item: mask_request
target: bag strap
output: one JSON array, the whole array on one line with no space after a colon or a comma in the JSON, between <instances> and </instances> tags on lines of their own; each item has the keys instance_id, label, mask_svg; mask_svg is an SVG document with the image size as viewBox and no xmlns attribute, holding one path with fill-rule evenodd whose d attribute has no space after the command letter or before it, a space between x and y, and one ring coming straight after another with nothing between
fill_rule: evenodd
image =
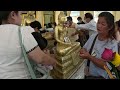
<instances>
[{"instance_id":1,"label":"bag strap","mask_svg":"<svg viewBox=\"0 0 120 90\"><path fill-rule=\"evenodd\" d=\"M96 40L98 35L99 34L97 34L93 41L93 42L90 49L89 54L91 54ZM87 65L89 68L90 64L90 60L87 61Z\"/></svg>"},{"instance_id":2,"label":"bag strap","mask_svg":"<svg viewBox=\"0 0 120 90\"><path fill-rule=\"evenodd\" d=\"M24 58L25 62L27 66L32 79L36 79L36 76L33 70L29 60L27 56L25 48L22 42L21 27L19 27L19 32L18 30L19 36L20 44Z\"/></svg>"},{"instance_id":3,"label":"bag strap","mask_svg":"<svg viewBox=\"0 0 120 90\"><path fill-rule=\"evenodd\" d=\"M120 54L120 42L118 42L118 54Z\"/></svg>"}]
</instances>

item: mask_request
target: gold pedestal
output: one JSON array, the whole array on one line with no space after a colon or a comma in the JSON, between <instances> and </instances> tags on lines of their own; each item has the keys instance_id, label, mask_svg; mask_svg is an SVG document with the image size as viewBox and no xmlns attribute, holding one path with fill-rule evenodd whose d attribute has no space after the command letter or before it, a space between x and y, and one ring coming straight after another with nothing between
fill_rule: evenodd
<instances>
[{"instance_id":1,"label":"gold pedestal","mask_svg":"<svg viewBox=\"0 0 120 90\"><path fill-rule=\"evenodd\" d=\"M69 79L74 73L74 71L78 68L81 63L82 63L83 59L80 58L79 53L81 46L78 50L78 48L73 52L68 55L62 56L58 56L56 52L56 56L55 54L57 60L57 64L55 68L51 71L51 76L55 79Z\"/></svg>"}]
</instances>

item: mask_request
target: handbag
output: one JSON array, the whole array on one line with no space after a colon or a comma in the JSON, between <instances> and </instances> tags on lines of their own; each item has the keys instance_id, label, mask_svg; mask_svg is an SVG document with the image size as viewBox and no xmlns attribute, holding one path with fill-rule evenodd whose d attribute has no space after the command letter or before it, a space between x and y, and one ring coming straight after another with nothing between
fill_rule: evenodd
<instances>
[{"instance_id":1,"label":"handbag","mask_svg":"<svg viewBox=\"0 0 120 90\"><path fill-rule=\"evenodd\" d=\"M25 62L28 68L29 74L30 72L31 79L46 79L50 76L49 73L50 70L46 68L47 67L40 65L42 64L37 64L31 60L29 60L27 55L26 52L25 48L22 42L22 36L21 31L21 27L19 26L18 34L19 34L20 45L22 50L22 53L24 57Z\"/></svg>"}]
</instances>

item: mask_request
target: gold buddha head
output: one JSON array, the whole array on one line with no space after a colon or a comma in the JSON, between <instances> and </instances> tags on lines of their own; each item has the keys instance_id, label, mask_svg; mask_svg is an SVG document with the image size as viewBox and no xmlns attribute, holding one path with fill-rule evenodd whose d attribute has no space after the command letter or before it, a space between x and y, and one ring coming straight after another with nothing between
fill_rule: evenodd
<instances>
[{"instance_id":1,"label":"gold buddha head","mask_svg":"<svg viewBox=\"0 0 120 90\"><path fill-rule=\"evenodd\" d=\"M66 17L63 11L62 10L58 16L58 23L60 24L64 24L66 20Z\"/></svg>"},{"instance_id":2,"label":"gold buddha head","mask_svg":"<svg viewBox=\"0 0 120 90\"><path fill-rule=\"evenodd\" d=\"M28 13L26 14L28 14L26 19L26 23L30 24L32 22L36 20L35 16L34 12L35 13L34 11L28 11Z\"/></svg>"}]
</instances>

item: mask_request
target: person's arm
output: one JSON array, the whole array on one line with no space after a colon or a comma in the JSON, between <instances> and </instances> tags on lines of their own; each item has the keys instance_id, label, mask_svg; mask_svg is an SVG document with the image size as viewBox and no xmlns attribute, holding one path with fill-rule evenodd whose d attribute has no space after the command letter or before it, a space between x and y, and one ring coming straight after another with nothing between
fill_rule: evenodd
<instances>
[{"instance_id":1,"label":"person's arm","mask_svg":"<svg viewBox=\"0 0 120 90\"><path fill-rule=\"evenodd\" d=\"M48 55L49 54L46 54L38 47L36 48L32 51L28 53L29 58L33 60L37 63L40 63L46 65L53 65L53 67L56 63L56 60Z\"/></svg>"},{"instance_id":2,"label":"person's arm","mask_svg":"<svg viewBox=\"0 0 120 90\"><path fill-rule=\"evenodd\" d=\"M92 19L89 23L83 24L77 25L79 24L77 24L70 26L77 29L77 30L81 30L82 29L95 31L97 30L96 26L96 22L93 20Z\"/></svg>"},{"instance_id":3,"label":"person's arm","mask_svg":"<svg viewBox=\"0 0 120 90\"><path fill-rule=\"evenodd\" d=\"M90 55L86 50L82 50L82 53L81 51L80 56L84 59L88 59L94 63L94 64L102 69L104 69L104 66L108 65L106 63L106 62L101 59L95 58L95 57Z\"/></svg>"},{"instance_id":4,"label":"person's arm","mask_svg":"<svg viewBox=\"0 0 120 90\"><path fill-rule=\"evenodd\" d=\"M46 48L47 46L47 40L44 39L41 34L37 32L33 32L32 34L37 42L39 46L41 49L42 50Z\"/></svg>"},{"instance_id":5,"label":"person's arm","mask_svg":"<svg viewBox=\"0 0 120 90\"><path fill-rule=\"evenodd\" d=\"M86 30L90 30L90 23L85 23L87 24L79 24L81 25L76 24L75 27L77 30L85 29Z\"/></svg>"},{"instance_id":6,"label":"person's arm","mask_svg":"<svg viewBox=\"0 0 120 90\"><path fill-rule=\"evenodd\" d=\"M105 61L102 60L104 59L99 59L92 56L90 56L89 59L90 60L97 66L103 69L104 69L104 66L108 66L107 65Z\"/></svg>"},{"instance_id":7,"label":"person's arm","mask_svg":"<svg viewBox=\"0 0 120 90\"><path fill-rule=\"evenodd\" d=\"M92 35L90 37L83 47L80 51L80 56L85 59L89 59L91 61L97 66L103 69L104 69L104 65L106 65L106 62L105 62L99 58L97 58L93 56L90 55L88 51L90 50L92 44L91 41L93 41L93 40L96 35L96 34Z\"/></svg>"},{"instance_id":8,"label":"person's arm","mask_svg":"<svg viewBox=\"0 0 120 90\"><path fill-rule=\"evenodd\" d=\"M21 27L22 41L24 46L27 54L28 54L29 58L35 61L35 62L47 65L54 65L56 61L55 59L50 57L50 56L46 54L39 48L37 43L32 34L31 33L35 31L30 27L24 27L26 28L22 28L26 30L22 30L22 29Z\"/></svg>"}]
</instances>

